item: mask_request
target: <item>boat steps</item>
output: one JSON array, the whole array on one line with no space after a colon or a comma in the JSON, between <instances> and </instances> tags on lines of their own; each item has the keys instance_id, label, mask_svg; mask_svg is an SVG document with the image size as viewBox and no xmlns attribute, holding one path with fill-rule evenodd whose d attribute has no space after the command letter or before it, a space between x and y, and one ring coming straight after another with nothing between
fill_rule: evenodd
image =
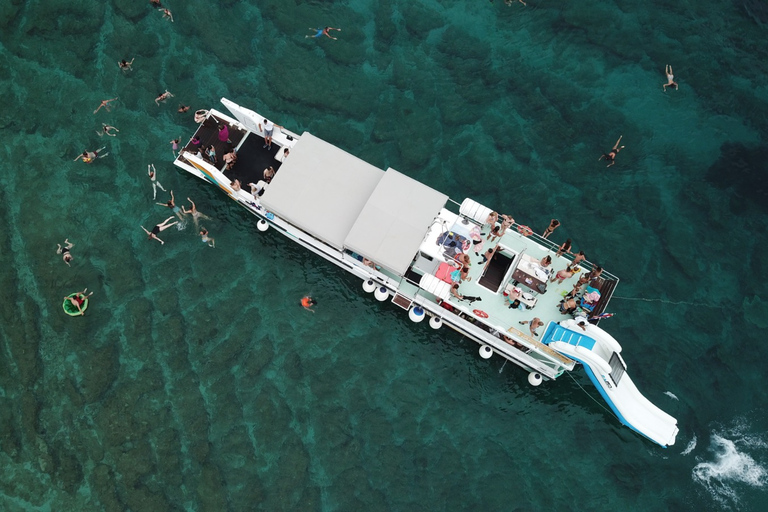
<instances>
[{"instance_id":1,"label":"boat steps","mask_svg":"<svg viewBox=\"0 0 768 512\"><path fill-rule=\"evenodd\" d=\"M392 300L393 303L406 310L409 309L413 301L407 297L399 293L397 293Z\"/></svg>"}]
</instances>

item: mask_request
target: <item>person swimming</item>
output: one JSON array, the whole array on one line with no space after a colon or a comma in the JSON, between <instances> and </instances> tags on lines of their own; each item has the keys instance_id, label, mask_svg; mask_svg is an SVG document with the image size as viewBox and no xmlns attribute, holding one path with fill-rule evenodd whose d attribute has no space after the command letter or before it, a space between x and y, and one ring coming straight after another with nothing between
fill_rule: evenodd
<instances>
[{"instance_id":1,"label":"person swimming","mask_svg":"<svg viewBox=\"0 0 768 512\"><path fill-rule=\"evenodd\" d=\"M616 143L613 147L611 151L602 155L598 160L606 159L609 163L607 167L614 165L616 156L625 146L619 146L621 140L623 135L619 137Z\"/></svg>"},{"instance_id":2,"label":"person swimming","mask_svg":"<svg viewBox=\"0 0 768 512\"><path fill-rule=\"evenodd\" d=\"M318 38L324 35L334 40L338 39L330 35L329 31L332 30L341 31L341 29L332 27L316 28L310 27L309 30L314 30L317 32L313 35L306 35L305 38Z\"/></svg>"},{"instance_id":3,"label":"person swimming","mask_svg":"<svg viewBox=\"0 0 768 512\"><path fill-rule=\"evenodd\" d=\"M314 309L310 309L313 308L311 307L317 304L316 300L310 296L306 296L301 299L301 304L303 308L314 313Z\"/></svg>"}]
</instances>

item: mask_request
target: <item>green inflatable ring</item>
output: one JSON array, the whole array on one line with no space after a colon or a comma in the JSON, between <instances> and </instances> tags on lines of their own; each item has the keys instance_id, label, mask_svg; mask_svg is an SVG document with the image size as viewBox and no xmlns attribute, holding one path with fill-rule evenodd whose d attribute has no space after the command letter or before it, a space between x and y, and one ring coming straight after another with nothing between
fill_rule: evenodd
<instances>
[{"instance_id":1,"label":"green inflatable ring","mask_svg":"<svg viewBox=\"0 0 768 512\"><path fill-rule=\"evenodd\" d=\"M62 305L64 310L67 315L72 316L81 316L79 311L76 306L72 304L69 298L73 297L79 294L79 292L71 294L65 298ZM82 306L81 307L82 312L84 313L88 306L89 299L86 297Z\"/></svg>"}]
</instances>

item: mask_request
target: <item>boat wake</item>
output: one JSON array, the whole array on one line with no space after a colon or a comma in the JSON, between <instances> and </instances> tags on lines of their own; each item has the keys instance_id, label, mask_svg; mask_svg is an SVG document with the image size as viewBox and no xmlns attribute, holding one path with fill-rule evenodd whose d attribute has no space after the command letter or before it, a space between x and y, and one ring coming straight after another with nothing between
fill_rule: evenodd
<instances>
[{"instance_id":1,"label":"boat wake","mask_svg":"<svg viewBox=\"0 0 768 512\"><path fill-rule=\"evenodd\" d=\"M695 448L697 444L697 438L695 434L694 434L692 439L691 439L686 447L680 454L684 456L690 454Z\"/></svg>"},{"instance_id":2,"label":"boat wake","mask_svg":"<svg viewBox=\"0 0 768 512\"><path fill-rule=\"evenodd\" d=\"M758 436L744 433L744 425L734 428L712 433L710 451L714 456L713 460L703 460L703 457L696 457L700 461L692 470L692 479L703 486L714 500L724 507L738 507L741 493L748 489L765 489L768 485L768 465L755 459L768 460L768 443ZM690 442L683 454L687 454L692 447ZM695 444L695 437L691 442Z\"/></svg>"}]
</instances>

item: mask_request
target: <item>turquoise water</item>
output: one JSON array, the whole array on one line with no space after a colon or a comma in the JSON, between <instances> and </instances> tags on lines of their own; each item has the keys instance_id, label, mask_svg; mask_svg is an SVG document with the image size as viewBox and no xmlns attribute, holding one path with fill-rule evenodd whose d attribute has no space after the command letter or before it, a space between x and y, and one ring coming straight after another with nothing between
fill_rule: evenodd
<instances>
[{"instance_id":1,"label":"turquoise water","mask_svg":"<svg viewBox=\"0 0 768 512\"><path fill-rule=\"evenodd\" d=\"M5 1L0 2L0 85L5 107L0 113L3 147L0 177L0 277L7 303L0 313L0 509L7 510L767 510L768 442L764 382L768 320L765 237L768 106L765 1L585 2L528 1L528 7L481 0L170 2L173 24L143 1ZM252 218L214 190L173 168L170 139L192 135L194 109L216 107L222 95L259 111L297 133L307 130L383 168L391 166L460 200L469 196L541 231L554 216L563 222L551 239L573 238L575 246L622 278L604 327L622 342L629 371L642 393L680 421L678 443L666 451L635 435L582 390L598 395L582 371L532 389L523 371L478 357L476 344L451 332L411 324L397 306L376 303L354 279L274 233L260 234ZM151 227L171 214L155 203L145 167L152 162L180 205L189 196L210 219L203 222L217 242L214 250L201 243L192 225L162 232L166 245L148 241L138 225ZM85 318L68 318L60 308L62 296L86 287L95 292ZM626 146L610 169L596 159L622 135ZM337 40L304 38L310 26L342 27ZM72 161L80 152L106 146L110 155L90 165ZM71 269L54 250L67 237L75 244ZM296 303L307 292L319 298L316 314L305 313ZM673 66L679 90L662 91L665 63ZM118 137L97 137L102 122L118 127ZM92 113L102 100L116 97L113 110ZM116 61L135 57L132 72L121 73ZM158 107L153 99L166 89L176 96ZM187 115L175 112L179 102L193 106Z\"/></svg>"}]
</instances>

